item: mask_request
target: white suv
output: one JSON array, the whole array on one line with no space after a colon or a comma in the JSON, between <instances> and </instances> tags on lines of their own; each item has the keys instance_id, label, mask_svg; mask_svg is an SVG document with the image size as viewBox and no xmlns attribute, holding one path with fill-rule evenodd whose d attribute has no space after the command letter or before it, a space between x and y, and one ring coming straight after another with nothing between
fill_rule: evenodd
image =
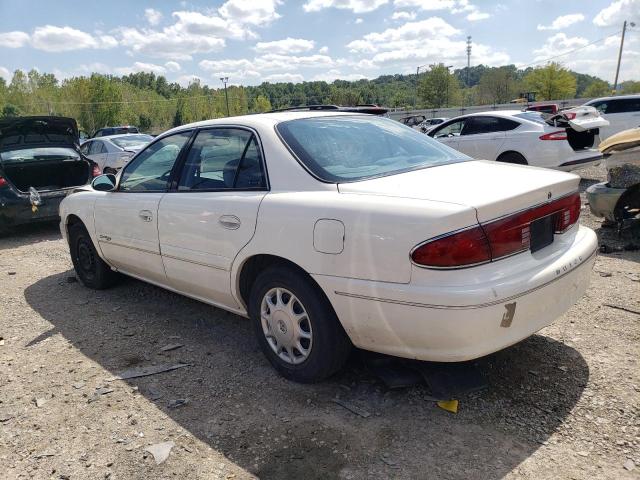
<instances>
[{"instance_id":1,"label":"white suv","mask_svg":"<svg viewBox=\"0 0 640 480\"><path fill-rule=\"evenodd\" d=\"M640 126L640 95L624 95L626 96L607 97L595 99L588 102L584 105L595 107L610 124L600 128L600 138L603 140L621 131Z\"/></svg>"}]
</instances>

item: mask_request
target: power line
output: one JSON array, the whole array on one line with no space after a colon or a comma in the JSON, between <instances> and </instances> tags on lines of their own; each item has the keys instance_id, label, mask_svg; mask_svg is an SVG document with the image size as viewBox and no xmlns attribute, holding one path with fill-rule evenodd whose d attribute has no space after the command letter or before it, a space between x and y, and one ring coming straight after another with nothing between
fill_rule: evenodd
<instances>
[{"instance_id":1,"label":"power line","mask_svg":"<svg viewBox=\"0 0 640 480\"><path fill-rule=\"evenodd\" d=\"M614 33L589 43L585 45L569 51L541 60L534 62L518 67L518 69L523 70L531 66L549 62L549 61L581 50L612 37L619 35L622 32L619 30Z\"/></svg>"}]
</instances>

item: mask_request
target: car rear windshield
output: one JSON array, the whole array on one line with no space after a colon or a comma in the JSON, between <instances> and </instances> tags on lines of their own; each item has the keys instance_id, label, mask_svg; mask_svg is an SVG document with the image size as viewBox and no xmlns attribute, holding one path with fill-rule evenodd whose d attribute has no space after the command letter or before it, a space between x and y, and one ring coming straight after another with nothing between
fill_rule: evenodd
<instances>
[{"instance_id":1,"label":"car rear windshield","mask_svg":"<svg viewBox=\"0 0 640 480\"><path fill-rule=\"evenodd\" d=\"M3 152L0 153L0 160L4 164L12 164L30 162L60 160L75 160L80 158L78 153L74 149L62 147L40 147L38 148L33 148L21 149Z\"/></svg>"},{"instance_id":2,"label":"car rear windshield","mask_svg":"<svg viewBox=\"0 0 640 480\"><path fill-rule=\"evenodd\" d=\"M545 124L545 116L543 113L536 111L529 111L516 114L513 116L538 123Z\"/></svg>"},{"instance_id":3,"label":"car rear windshield","mask_svg":"<svg viewBox=\"0 0 640 480\"><path fill-rule=\"evenodd\" d=\"M150 142L154 138L149 135L139 135L134 134L112 139L110 140L119 147L124 149L131 148L139 148L145 145Z\"/></svg>"},{"instance_id":4,"label":"car rear windshield","mask_svg":"<svg viewBox=\"0 0 640 480\"><path fill-rule=\"evenodd\" d=\"M379 117L364 116L328 116L293 120L280 123L276 128L284 141L307 169L322 181L339 183L356 181L451 163L470 160L470 158L434 140L420 132L407 127L396 121Z\"/></svg>"}]
</instances>

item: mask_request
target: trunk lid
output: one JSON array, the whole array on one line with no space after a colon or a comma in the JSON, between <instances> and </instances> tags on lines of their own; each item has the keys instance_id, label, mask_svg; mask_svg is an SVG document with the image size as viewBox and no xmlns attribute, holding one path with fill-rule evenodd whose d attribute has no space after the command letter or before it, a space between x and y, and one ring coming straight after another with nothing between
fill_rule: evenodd
<instances>
[{"instance_id":1,"label":"trunk lid","mask_svg":"<svg viewBox=\"0 0 640 480\"><path fill-rule=\"evenodd\" d=\"M75 119L63 117L34 116L32 117L20 117L0 120L0 152L12 151L17 149L43 147L41 146L77 147L79 143L79 132Z\"/></svg>"},{"instance_id":2,"label":"trunk lid","mask_svg":"<svg viewBox=\"0 0 640 480\"><path fill-rule=\"evenodd\" d=\"M479 160L444 165L358 182L338 184L338 189L343 194L362 194L430 200L469 206L476 209L479 222L485 222L557 199L578 190L579 177L573 174L547 169Z\"/></svg>"},{"instance_id":3,"label":"trunk lid","mask_svg":"<svg viewBox=\"0 0 640 480\"><path fill-rule=\"evenodd\" d=\"M581 106L562 111L545 119L546 123L554 127L571 128L577 132L581 132L598 128L609 125L609 121L603 118L595 108L590 106Z\"/></svg>"}]
</instances>

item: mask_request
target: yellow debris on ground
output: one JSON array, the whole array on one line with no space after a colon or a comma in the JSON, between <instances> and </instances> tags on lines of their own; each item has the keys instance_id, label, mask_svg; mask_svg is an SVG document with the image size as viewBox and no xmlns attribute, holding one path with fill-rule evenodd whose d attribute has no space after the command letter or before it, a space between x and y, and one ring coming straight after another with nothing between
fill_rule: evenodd
<instances>
[{"instance_id":1,"label":"yellow debris on ground","mask_svg":"<svg viewBox=\"0 0 640 480\"><path fill-rule=\"evenodd\" d=\"M449 400L447 401L439 401L437 402L437 406L449 412L453 413L457 413L458 409L458 400Z\"/></svg>"}]
</instances>

